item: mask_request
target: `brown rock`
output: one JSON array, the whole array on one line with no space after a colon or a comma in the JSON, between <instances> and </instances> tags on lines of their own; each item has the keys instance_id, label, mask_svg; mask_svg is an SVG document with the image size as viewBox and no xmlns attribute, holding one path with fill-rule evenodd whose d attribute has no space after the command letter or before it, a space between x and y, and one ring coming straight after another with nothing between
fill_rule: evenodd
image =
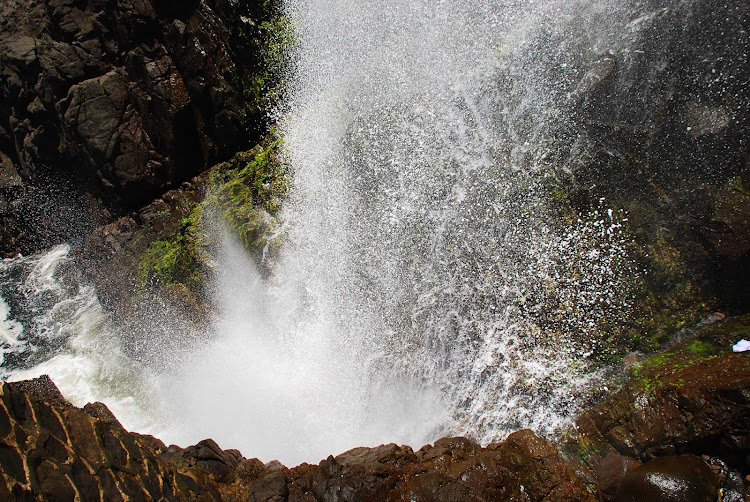
<instances>
[{"instance_id":1,"label":"brown rock","mask_svg":"<svg viewBox=\"0 0 750 502\"><path fill-rule=\"evenodd\" d=\"M39 401L50 404L56 407L66 408L72 406L63 396L48 375L43 375L35 379L17 382L10 385L11 387L27 394Z\"/></svg>"},{"instance_id":2,"label":"brown rock","mask_svg":"<svg viewBox=\"0 0 750 502\"><path fill-rule=\"evenodd\" d=\"M22 200L27 207L0 219L0 254L31 253L62 241L80 238L105 221L93 221L74 228L54 211L42 217L38 204L28 197L30 191L40 192L45 201L57 197L97 199L96 205L119 217L146 204L150 199L259 140L266 127L256 96L241 89L260 68L263 33L259 26L274 15L268 5L257 7L224 0L173 2L180 6L164 8L164 0L123 0L115 2L87 2L21 0L0 3L0 83L3 97L0 103L0 149L7 158L0 157L0 190L12 185L13 193L2 193L10 202ZM37 223L42 218L51 218L49 227L61 229L54 235ZM240 18L249 8L257 23L246 25ZM63 180L72 194L56 195Z\"/></svg>"},{"instance_id":3,"label":"brown rock","mask_svg":"<svg viewBox=\"0 0 750 502\"><path fill-rule=\"evenodd\" d=\"M114 415L108 408L107 406L100 402L87 403L83 408L83 411L112 427L122 429L123 427Z\"/></svg>"},{"instance_id":4,"label":"brown rock","mask_svg":"<svg viewBox=\"0 0 750 502\"><path fill-rule=\"evenodd\" d=\"M745 457L741 445L747 444L750 437L750 424L746 412L750 402L750 359L741 354L726 353L682 367L675 361L674 373L646 375L628 385L608 400L583 413L578 420L579 432L594 441L610 442L621 454L647 460L661 455L687 452L715 455L724 459L736 468L744 468Z\"/></svg>"},{"instance_id":5,"label":"brown rock","mask_svg":"<svg viewBox=\"0 0 750 502\"><path fill-rule=\"evenodd\" d=\"M663 457L655 459L630 472L623 478L614 500L618 502L638 502L646 500L656 502L713 502L717 500L719 484L718 478L709 466L699 457L691 455L672 457Z\"/></svg>"},{"instance_id":6,"label":"brown rock","mask_svg":"<svg viewBox=\"0 0 750 502\"><path fill-rule=\"evenodd\" d=\"M630 457L629 457L612 452L603 458L595 467L594 472L596 477L597 485L600 497L606 500L610 500L616 493L620 483L625 476L631 471L636 469L642 465L642 463Z\"/></svg>"}]
</instances>

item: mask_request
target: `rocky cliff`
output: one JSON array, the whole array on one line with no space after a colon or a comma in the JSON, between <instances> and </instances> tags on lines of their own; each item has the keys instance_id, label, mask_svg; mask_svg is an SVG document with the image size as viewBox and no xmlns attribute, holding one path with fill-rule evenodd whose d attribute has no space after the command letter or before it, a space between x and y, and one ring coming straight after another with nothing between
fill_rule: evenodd
<instances>
[{"instance_id":1,"label":"rocky cliff","mask_svg":"<svg viewBox=\"0 0 750 502\"><path fill-rule=\"evenodd\" d=\"M265 117L275 88L272 37L283 33L274 2L188 1L12 0L0 8L0 254L37 251L57 242L83 237L94 228L147 203L160 194L256 142L266 127Z\"/></svg>"},{"instance_id":2,"label":"rocky cliff","mask_svg":"<svg viewBox=\"0 0 750 502\"><path fill-rule=\"evenodd\" d=\"M609 346L626 344L630 349L653 350L684 326L698 321L712 309L746 313L750 302L750 190L750 108L750 68L746 63L750 9L747 2L701 0L684 2L661 1L635 2L643 9L623 27L619 44L600 48L595 56L580 56L588 51L584 34L547 63L552 76L550 93L568 91L566 99L574 120L555 129L563 148L551 161L550 195L577 218L584 218L603 201L616 210L623 209L628 220L626 227L633 244L629 254L646 273L636 286L636 307L631 320L619 328L603 327L611 333ZM581 70L572 80L556 63L561 60Z\"/></svg>"},{"instance_id":3,"label":"rocky cliff","mask_svg":"<svg viewBox=\"0 0 750 502\"><path fill-rule=\"evenodd\" d=\"M465 438L443 438L418 450L393 444L370 448L358 448L323 460L317 465L302 464L292 468L243 457L237 450L222 451L211 439L187 448L168 446L153 437L126 432L102 403L92 403L80 409L69 404L48 378L0 385L0 498L22 500L208 500L356 502L363 501L443 501L447 502L505 500L528 501L704 501L749 499L745 476L749 474L750 402L750 355L727 353L727 342L748 332L749 318L736 318L703 328L679 345L634 367L634 378L609 399L585 412L565 438L557 445L526 430L513 433L505 441L482 447Z\"/></svg>"},{"instance_id":4,"label":"rocky cliff","mask_svg":"<svg viewBox=\"0 0 750 502\"><path fill-rule=\"evenodd\" d=\"M290 470L275 461L265 465L256 459L245 459L235 450L223 451L210 439L188 448L167 447L156 438L126 432L101 402L80 409L70 406L48 378L0 385L0 497L6 500L151 500L344 501L427 500L455 501L466 500L593 500L571 468L563 462L552 444L527 430L513 434L506 441L483 448L463 438L445 438L414 452L411 448L392 444L374 448L359 448L322 461L319 465L302 464Z\"/></svg>"}]
</instances>

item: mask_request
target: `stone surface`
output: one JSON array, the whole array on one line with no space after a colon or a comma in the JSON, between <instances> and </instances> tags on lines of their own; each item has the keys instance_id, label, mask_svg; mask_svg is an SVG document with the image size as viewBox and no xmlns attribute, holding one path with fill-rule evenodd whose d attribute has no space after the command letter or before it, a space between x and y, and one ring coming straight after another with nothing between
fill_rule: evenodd
<instances>
[{"instance_id":1,"label":"stone surface","mask_svg":"<svg viewBox=\"0 0 750 502\"><path fill-rule=\"evenodd\" d=\"M99 299L121 329L125 350L141 361L162 357L163 353L192 343L211 319L211 286L221 234L212 223L217 214L232 214L226 227L256 260L260 270L274 259L278 243L274 234L279 222L276 213L285 194L286 170L277 154L279 142L267 140L252 149L238 153L229 161L220 163L163 195L137 212L119 219L92 232L73 253L87 279L94 283ZM262 177L263 184L255 182Z\"/></svg>"},{"instance_id":2,"label":"stone surface","mask_svg":"<svg viewBox=\"0 0 750 502\"><path fill-rule=\"evenodd\" d=\"M594 473L599 496L605 500L609 500L616 494L622 480L628 473L640 467L642 463L635 459L620 454L615 452L609 452L594 468Z\"/></svg>"},{"instance_id":3,"label":"stone surface","mask_svg":"<svg viewBox=\"0 0 750 502\"><path fill-rule=\"evenodd\" d=\"M677 346L642 362L622 390L580 415L576 429L561 444L563 456L556 445L528 430L515 431L504 441L483 447L463 437L444 438L418 449L392 444L371 448L358 448L324 459L317 465L303 464L292 468L245 458L237 450L223 450L210 439L187 448L168 447L156 438L126 432L102 403L89 404L81 410L67 402L48 378L0 385L0 495L9 494L17 499L46 500L77 493L85 500L234 500L299 502L452 501L515 500L520 501L587 500L619 501L648 500L653 502L716 500L720 488L726 500L746 500L749 493L746 482L750 469L747 460L749 430L750 356L728 352L731 340L750 331L750 318L728 318L703 325Z\"/></svg>"},{"instance_id":4,"label":"stone surface","mask_svg":"<svg viewBox=\"0 0 750 502\"><path fill-rule=\"evenodd\" d=\"M585 30L568 27L583 40L583 50L574 44L564 45L549 69L552 92L569 87L565 100L574 120L554 131L560 142L559 156L550 161L551 195L573 211L566 217L584 219L602 205L623 212L623 224L631 243L629 256L645 274L635 285L637 291L632 318L615 327L608 348L610 354L634 349L647 352L658 349L686 324L696 322L710 309L724 309L739 313L747 312L750 304L750 198L748 188L750 158L750 85L750 67L743 56L750 48L746 34L750 21L750 4L743 0L653 0L624 3L629 13L618 34L593 52L585 43ZM579 40L566 34L565 40ZM573 77L571 67L579 70ZM566 65L557 64L564 57Z\"/></svg>"},{"instance_id":5,"label":"stone surface","mask_svg":"<svg viewBox=\"0 0 750 502\"><path fill-rule=\"evenodd\" d=\"M174 446L167 447L157 439L124 431L100 402L80 410L59 399L59 392L47 377L29 382L0 384L0 494L10 494L18 500L72 500L78 495L83 500L189 500L214 501L225 500L309 502L423 501L472 502L496 500L540 501L590 501L594 499L570 467L561 460L554 445L528 431L520 431L510 435L506 441L483 448L464 438L444 438L415 452L411 448L392 444L373 448L358 448L324 460L318 465L303 464L290 469L274 461L265 465L256 459L245 459L235 450L222 450L210 439L184 449Z\"/></svg>"},{"instance_id":6,"label":"stone surface","mask_svg":"<svg viewBox=\"0 0 750 502\"><path fill-rule=\"evenodd\" d=\"M64 240L75 239L110 221L109 213L119 216L144 205L160 194L257 141L266 127L260 89L251 88L257 75L266 75L268 68L263 67L263 36L259 26L273 17L274 2L253 3L222 0L175 2L173 6L163 0L101 2L85 0L18 0L0 4L0 192L6 200L17 202L0 212L0 255L34 251ZM73 206L78 213L73 219L58 207L50 207L49 199L59 206ZM87 198L96 204L82 203Z\"/></svg>"},{"instance_id":7,"label":"stone surface","mask_svg":"<svg viewBox=\"0 0 750 502\"><path fill-rule=\"evenodd\" d=\"M651 357L632 369L632 378L615 394L581 414L565 448L568 458L587 481L596 484L603 500L612 500L626 478L633 480L633 493L648 492L642 483L645 478L635 472L648 473L651 467L670 464L639 464L658 458L693 455L712 460L712 465L724 484L733 477L745 477L750 471L750 412L750 355L746 353L731 353L732 343L750 334L750 317L744 316L707 323L669 350ZM688 497L679 499L657 498L652 500L694 500ZM684 462L675 460L677 466Z\"/></svg>"},{"instance_id":8,"label":"stone surface","mask_svg":"<svg viewBox=\"0 0 750 502\"><path fill-rule=\"evenodd\" d=\"M628 473L621 482L615 498L615 502L666 501L683 502L713 502L718 499L719 479L703 459L692 455L682 455L655 459Z\"/></svg>"}]
</instances>

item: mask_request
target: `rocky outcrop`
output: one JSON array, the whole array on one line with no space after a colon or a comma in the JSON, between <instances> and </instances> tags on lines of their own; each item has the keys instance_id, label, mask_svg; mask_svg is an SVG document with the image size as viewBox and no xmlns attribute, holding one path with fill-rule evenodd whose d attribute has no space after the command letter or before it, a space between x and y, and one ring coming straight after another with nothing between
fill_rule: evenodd
<instances>
[{"instance_id":1,"label":"rocky outcrop","mask_svg":"<svg viewBox=\"0 0 750 502\"><path fill-rule=\"evenodd\" d=\"M211 439L184 449L174 446L166 447L159 439L126 432L103 404L97 403L79 409L69 404L46 376L36 380L0 385L0 498L20 500L154 500L214 500L351 502L416 500L452 502L494 500L557 501L588 501L593 499L571 468L563 462L552 444L528 431L515 432L506 441L483 448L465 438L445 438L414 452L411 448L392 444L373 448L358 448L314 465L305 464L289 469L276 462L264 464L256 459L245 459L235 450L222 451Z\"/></svg>"},{"instance_id":2,"label":"rocky outcrop","mask_svg":"<svg viewBox=\"0 0 750 502\"><path fill-rule=\"evenodd\" d=\"M747 353L731 353L731 345L749 334L750 319L746 316L706 326L666 352L652 357L632 368L632 378L623 388L608 399L584 412L577 420L577 427L568 439L567 446L580 461L579 470L588 481L596 484L602 497L608 501L618 493L628 493L613 500L671 500L638 495L652 493L661 488L648 485L649 472L671 472L667 479L684 480L686 493L712 493L712 498L701 495L685 496L673 500L715 500L717 491L706 488L724 483L726 492L732 490L743 496L745 491L742 480L750 471L750 358ZM708 471L707 461L715 470L716 480ZM700 480L699 486L689 485Z\"/></svg>"},{"instance_id":3,"label":"rocky outcrop","mask_svg":"<svg viewBox=\"0 0 750 502\"><path fill-rule=\"evenodd\" d=\"M286 168L279 158L280 140L271 138L247 151L239 152L229 161L220 163L145 206L139 212L119 219L92 232L73 254L85 275L96 287L98 297L121 329L125 349L142 361L159 354L173 343L188 344L203 332L203 328L211 319L211 288L224 232L244 246L262 270L274 257L279 244L277 211L286 192Z\"/></svg>"},{"instance_id":4,"label":"rocky outcrop","mask_svg":"<svg viewBox=\"0 0 750 502\"><path fill-rule=\"evenodd\" d=\"M581 414L576 428L557 445L526 430L514 432L504 441L483 447L465 438L443 438L418 450L393 444L370 448L357 448L321 461L318 465L302 464L293 468L243 457L235 450L224 451L210 439L188 448L168 447L156 438L127 432L101 402L79 409L68 403L47 377L25 382L0 384L0 498L22 500L71 500L77 495L83 500L229 500L302 502L449 501L515 500L522 501L681 501L747 500L750 495L745 479L750 472L748 461L750 430L750 355L727 353L728 342L747 332L750 321L745 316L704 327L677 346L634 367L632 379L612 397Z\"/></svg>"},{"instance_id":5,"label":"rocky outcrop","mask_svg":"<svg viewBox=\"0 0 750 502\"><path fill-rule=\"evenodd\" d=\"M654 351L684 326L696 322L713 308L744 314L750 304L750 217L750 111L750 69L743 56L748 50L746 33L750 22L750 8L745 1L683 0L624 2L628 12L618 33L595 41L579 26L565 27L578 35L564 38L576 43L561 45L559 53L548 61L549 77L545 91L559 98L571 121L551 126L561 148L544 156L555 181L549 183L551 197L563 202L557 206L574 210L565 217L585 219L603 203L626 214L625 230L633 242L629 255L646 274L633 282L637 292L633 316L619 327L603 327L614 333L607 346L614 352L631 350Z\"/></svg>"},{"instance_id":6,"label":"rocky outcrop","mask_svg":"<svg viewBox=\"0 0 750 502\"><path fill-rule=\"evenodd\" d=\"M273 84L271 63L262 59L276 17L274 2L255 3L220 0L173 2L166 0L128 1L56 0L50 1L24 0L3 3L0 9L0 238L0 254L35 251L58 241L81 237L120 214L138 208L160 194L257 141L265 128L266 93Z\"/></svg>"}]
</instances>

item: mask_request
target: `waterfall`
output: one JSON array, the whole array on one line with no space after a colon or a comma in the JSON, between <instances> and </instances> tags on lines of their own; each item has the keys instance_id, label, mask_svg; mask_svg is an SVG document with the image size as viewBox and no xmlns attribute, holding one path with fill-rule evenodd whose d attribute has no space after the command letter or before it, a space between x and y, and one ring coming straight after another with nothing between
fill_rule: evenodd
<instances>
[{"instance_id":1,"label":"waterfall","mask_svg":"<svg viewBox=\"0 0 750 502\"><path fill-rule=\"evenodd\" d=\"M190 347L162 356L163 365L150 368L128 358L117 346L118 337L89 288L64 292L22 321L0 302L0 331L6 356L35 350L29 345L43 339L51 348L8 371L14 379L46 371L77 405L96 398L111 406L124 425L184 445L212 436L223 448L239 448L245 456L288 463L312 462L353 447L395 442L419 447L444 435L465 435L485 443L502 439L514 429L529 427L544 435L558 434L605 381L591 354L605 349L599 333L602 323L615 323L628 313L633 268L626 258L625 216L601 202L599 209L574 221L561 221L544 185L584 147L577 143L571 106L595 59L627 42L627 24L633 15L615 2L450 0L288 0L285 7L298 38L279 123L293 180L283 212L285 244L268 277L259 274L238 244L225 234L215 292L217 319L206 336ZM66 331L24 337L20 323L62 327ZM45 319L62 301L72 302L63 320ZM60 249L27 261L35 267L66 253ZM54 369L78 364L83 358L95 374ZM5 261L6 270L20 262Z\"/></svg>"}]
</instances>

